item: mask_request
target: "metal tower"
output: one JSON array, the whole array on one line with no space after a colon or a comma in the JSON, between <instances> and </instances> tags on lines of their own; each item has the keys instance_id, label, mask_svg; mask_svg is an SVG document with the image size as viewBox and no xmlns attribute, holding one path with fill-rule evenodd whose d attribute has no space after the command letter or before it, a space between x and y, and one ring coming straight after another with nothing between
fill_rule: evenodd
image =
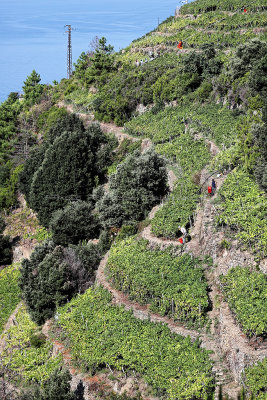
<instances>
[{"instance_id":1,"label":"metal tower","mask_svg":"<svg viewBox=\"0 0 267 400\"><path fill-rule=\"evenodd\" d=\"M72 29L70 24L69 26L68 24L64 26L69 28L68 29L65 33L68 33L68 42L67 59L67 78L69 79L72 75L72 52L71 35L71 34Z\"/></svg>"}]
</instances>

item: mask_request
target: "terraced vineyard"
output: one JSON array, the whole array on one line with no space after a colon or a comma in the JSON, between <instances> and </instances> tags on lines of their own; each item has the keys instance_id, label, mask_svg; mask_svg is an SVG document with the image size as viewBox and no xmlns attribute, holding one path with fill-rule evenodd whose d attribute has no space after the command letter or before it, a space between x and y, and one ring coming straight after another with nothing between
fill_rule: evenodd
<instances>
[{"instance_id":1,"label":"terraced vineyard","mask_svg":"<svg viewBox=\"0 0 267 400\"><path fill-rule=\"evenodd\" d=\"M191 218L191 223L193 223L193 215L200 197L199 192L199 187L193 183L190 177L184 177L179 179L175 186L173 191L166 202L156 213L151 223L151 232L158 237L175 238L179 235L179 226L187 226Z\"/></svg>"},{"instance_id":2,"label":"terraced vineyard","mask_svg":"<svg viewBox=\"0 0 267 400\"><path fill-rule=\"evenodd\" d=\"M126 312L123 308L112 305L110 294L101 288L96 289L89 289L85 294L74 299L64 307L59 309L58 325L62 330L63 338L66 334L70 341L71 352L74 360L88 369L94 374L104 366L127 372L128 374L139 373L153 387L158 395L168 395L169 399L178 398L184 400L194 398L208 399L213 389L213 378L211 374L211 363L207 351L199 349L198 342L192 343L190 338L185 338L171 333L166 326L136 319L131 312Z\"/></svg>"},{"instance_id":3,"label":"terraced vineyard","mask_svg":"<svg viewBox=\"0 0 267 400\"><path fill-rule=\"evenodd\" d=\"M258 335L266 335L267 331L267 316L265 307L266 303L265 299L267 295L267 280L265 274L258 272L252 272L247 268L236 267L230 270L227 275L221 277L221 281L225 295L229 303L230 307L234 312L245 333L249 336Z\"/></svg>"},{"instance_id":4,"label":"terraced vineyard","mask_svg":"<svg viewBox=\"0 0 267 400\"><path fill-rule=\"evenodd\" d=\"M82 53L70 78L52 86L36 86L46 94L32 105L12 95L7 108L17 110L12 119L12 133L23 131L25 122L38 145L48 145L36 157L26 156L24 172L28 169L30 178L23 190L34 210L25 207L7 215L10 210L4 212L9 227L5 231L23 245L14 252L18 260L22 253L29 257L35 242L51 238L50 245L41 247L30 262L22 262L21 287L25 304L21 301L18 279L20 274L17 264L4 268L0 273L0 342L1 356L0 375L4 384L6 368L19 377L18 388L36 383L43 385L56 368L65 365L71 374L73 388L81 381L85 384L85 398L127 400L127 395L156 400L266 400L266 257L267 253L266 202L266 168L267 160L266 135L266 42L267 0L249 0L246 4L238 0L197 0L187 4L155 29L118 53L113 53L105 38L100 39L94 54ZM13 192L22 187L16 176L22 168L21 158L7 145L9 160L0 172L0 177ZM58 236L65 235L64 243L51 236L56 219L62 212L64 225L57 224ZM76 159L69 162L56 155L67 153L63 134ZM93 228L92 234L79 231L86 216L92 217L86 225ZM36 317L43 327L34 324L25 310L32 311L37 304ZM206 193L213 177L218 187L211 197ZM47 211L45 219L46 229L38 224L42 209ZM46 198L53 200L55 215L48 210ZM76 245L69 243L74 227L77 231ZM186 242L180 243L182 226L187 230ZM107 136L90 124L96 119ZM88 212L77 211L81 198ZM0 118L0 125L5 126L7 117L5 112ZM54 185L52 176L61 177L58 187ZM56 110L55 102L68 110ZM183 40L183 49L176 48L179 40ZM49 154L53 156L50 163L44 162ZM46 182L36 179L38 175L45 177ZM109 141L113 133L118 140ZM76 146L81 149L76 158ZM32 271L27 275L31 263Z\"/></svg>"},{"instance_id":5,"label":"terraced vineyard","mask_svg":"<svg viewBox=\"0 0 267 400\"><path fill-rule=\"evenodd\" d=\"M267 10L267 5L263 0L255 1L250 1L244 4L239 1L214 1L193 2L182 7L177 17L171 17L162 23L152 32L137 40L133 41L129 49L134 52L147 53L151 50L151 47L158 47L162 53L167 52L177 52L176 46L179 40L183 40L183 49L199 49L202 44L207 43L214 43L217 49L224 50L228 48L233 48L242 43L246 43L250 39L257 37L262 40L266 40ZM184 53L180 49L178 53Z\"/></svg>"},{"instance_id":6,"label":"terraced vineyard","mask_svg":"<svg viewBox=\"0 0 267 400\"><path fill-rule=\"evenodd\" d=\"M129 295L130 299L137 301L141 304L145 304L149 303L151 311L160 313L162 316L167 315L177 320L194 323L199 326L205 322L205 314L208 307L207 284L204 277L200 261L196 259L191 259L190 255L184 255L180 257L174 256L171 248L164 251L158 249L152 250L148 249L148 244L144 239L138 240L134 237L118 243L111 249L107 267L109 277L115 287L120 290Z\"/></svg>"},{"instance_id":7,"label":"terraced vineyard","mask_svg":"<svg viewBox=\"0 0 267 400\"><path fill-rule=\"evenodd\" d=\"M255 12L260 11L265 11L267 6L265 0L249 0L245 4L239 0L199 0L199 1L184 5L180 12L183 14L190 14L207 12L211 10L239 11L243 11L245 7L249 11Z\"/></svg>"},{"instance_id":8,"label":"terraced vineyard","mask_svg":"<svg viewBox=\"0 0 267 400\"><path fill-rule=\"evenodd\" d=\"M52 356L52 343L41 334L40 329L30 318L24 305L18 311L16 315L16 324L12 326L1 336L5 343L5 347L1 354L1 361L3 365L7 367L12 371L19 374L19 375L25 382L30 383L33 381L42 382L46 381L53 371L62 364L62 355Z\"/></svg>"},{"instance_id":9,"label":"terraced vineyard","mask_svg":"<svg viewBox=\"0 0 267 400\"><path fill-rule=\"evenodd\" d=\"M125 131L132 135L143 137L149 137L155 144L172 143L185 131L190 131L194 134L199 133L205 138L213 140L218 146L223 148L231 146L234 142L236 137L236 127L241 119L241 117L235 117L232 111L225 107L215 104L210 104L196 105L192 105L173 107L168 107L161 111L155 114L151 110L133 119L125 124ZM174 143L173 147L176 147Z\"/></svg>"},{"instance_id":10,"label":"terraced vineyard","mask_svg":"<svg viewBox=\"0 0 267 400\"><path fill-rule=\"evenodd\" d=\"M236 169L229 175L220 191L219 204L218 204L220 212L217 218L218 225L227 224L231 229L233 234L248 248L257 253L258 258L262 258L266 257L267 251L267 229L265 217L266 217L267 203L266 197L245 171Z\"/></svg>"},{"instance_id":11,"label":"terraced vineyard","mask_svg":"<svg viewBox=\"0 0 267 400\"><path fill-rule=\"evenodd\" d=\"M3 328L9 317L16 307L20 300L21 293L18 284L18 279L20 274L18 264L14 264L0 271L0 333L2 332Z\"/></svg>"}]
</instances>

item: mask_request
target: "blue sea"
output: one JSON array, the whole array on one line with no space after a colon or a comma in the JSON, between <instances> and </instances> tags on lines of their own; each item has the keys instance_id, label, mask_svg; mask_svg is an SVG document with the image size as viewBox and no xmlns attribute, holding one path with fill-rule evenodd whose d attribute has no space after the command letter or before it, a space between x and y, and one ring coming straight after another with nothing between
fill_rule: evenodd
<instances>
[{"instance_id":1,"label":"blue sea","mask_svg":"<svg viewBox=\"0 0 267 400\"><path fill-rule=\"evenodd\" d=\"M73 63L77 60L82 51L88 51L90 43L95 36L101 37L105 36L109 44L113 45L116 51L126 47L133 40L155 28L159 22L174 14L176 6L180 6L179 1L169 0L100 0L96 1L88 0L0 0L0 52L1 56L0 69L0 102L4 101L11 91L22 91L23 82L34 68L41 75L42 83L50 83L54 80L59 80L67 76L67 37L65 25L70 23L73 28L72 39Z\"/></svg>"}]
</instances>

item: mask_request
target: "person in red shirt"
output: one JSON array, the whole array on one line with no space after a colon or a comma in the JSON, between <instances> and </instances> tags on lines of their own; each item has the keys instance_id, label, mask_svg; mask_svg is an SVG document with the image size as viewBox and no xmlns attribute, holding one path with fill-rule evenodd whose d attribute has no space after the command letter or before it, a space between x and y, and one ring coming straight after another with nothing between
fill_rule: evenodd
<instances>
[{"instance_id":1,"label":"person in red shirt","mask_svg":"<svg viewBox=\"0 0 267 400\"><path fill-rule=\"evenodd\" d=\"M247 9L245 7L244 10L245 14L247 11Z\"/></svg>"},{"instance_id":2,"label":"person in red shirt","mask_svg":"<svg viewBox=\"0 0 267 400\"><path fill-rule=\"evenodd\" d=\"M183 44L182 41L179 41L178 45L177 46L178 49L182 49L183 48Z\"/></svg>"}]
</instances>

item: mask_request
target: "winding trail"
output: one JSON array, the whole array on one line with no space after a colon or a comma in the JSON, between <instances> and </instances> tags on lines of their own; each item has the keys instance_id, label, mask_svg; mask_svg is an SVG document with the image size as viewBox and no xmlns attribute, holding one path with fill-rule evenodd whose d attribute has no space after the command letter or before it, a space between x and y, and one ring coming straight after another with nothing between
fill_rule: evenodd
<instances>
[{"instance_id":1,"label":"winding trail","mask_svg":"<svg viewBox=\"0 0 267 400\"><path fill-rule=\"evenodd\" d=\"M172 332L185 336L189 336L194 342L198 337L201 341L201 347L213 351L211 357L214 361L213 373L216 377L217 388L214 399L218 399L218 384L223 384L224 392L236 399L240 389L241 373L247 365L263 359L267 356L266 348L262 342L251 343L244 334L236 322L227 302L224 301L220 288L219 275L224 274L233 266L239 265L244 266L255 264L253 256L247 252L241 252L238 248L238 242L228 251L220 251L219 246L225 234L221 231L215 232L214 227L216 212L214 201L220 187L226 178L225 174L216 179L217 187L217 192L213 198L206 196L198 208L194 224L191 233L191 241L183 246L176 240L170 240L156 237L152 235L150 225L141 232L140 236L148 240L150 245L164 248L170 245L175 246L182 252L186 252L196 257L207 255L211 255L216 263L215 267L207 267L205 273L210 289L209 295L213 308L208 313L211 323L210 333L206 333L188 329L182 325L166 317L162 317L149 311L149 306L143 306L129 300L127 295L114 289L105 276L105 270L108 260L109 252L103 258L96 273L96 284L101 285L112 294L112 303L124 306L126 310L132 310L135 317L143 320L148 318L153 322L166 324ZM111 124L101 124L102 129L115 134L119 141L125 138L135 141L139 140L124 133L121 129ZM216 155L220 150L212 140L206 139L212 156ZM176 178L173 172L169 171L169 183L172 190ZM93 123L88 114L79 114L86 124ZM209 175L205 168L201 172L201 178L202 184ZM150 213L150 219L154 216L159 206L155 206ZM146 148L151 146L151 141L143 139ZM69 112L73 109L68 106Z\"/></svg>"},{"instance_id":2,"label":"winding trail","mask_svg":"<svg viewBox=\"0 0 267 400\"><path fill-rule=\"evenodd\" d=\"M114 134L120 144L124 139L127 139L133 142L137 142L141 139L128 135L130 134L125 133L121 127L119 127L112 123L108 123L98 122L101 128L105 133L110 133ZM65 103L63 102L59 102L58 107L62 108L66 108L68 112L73 113L75 113L83 121L86 128L90 125L95 122L97 122L93 120L93 116L90 114L75 112L72 104L65 105ZM141 145L142 152L146 150L148 148L152 146L152 143L150 139L144 138Z\"/></svg>"}]
</instances>

